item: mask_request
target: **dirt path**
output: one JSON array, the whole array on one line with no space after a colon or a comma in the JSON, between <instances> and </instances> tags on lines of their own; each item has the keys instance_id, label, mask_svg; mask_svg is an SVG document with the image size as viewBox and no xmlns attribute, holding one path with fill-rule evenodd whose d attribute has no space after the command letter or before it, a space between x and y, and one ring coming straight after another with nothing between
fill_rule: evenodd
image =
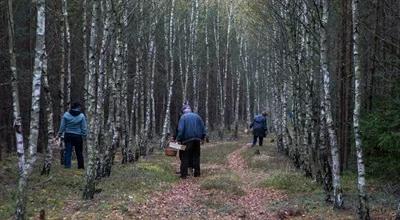
<instances>
[{"instance_id":1,"label":"dirt path","mask_svg":"<svg viewBox=\"0 0 400 220\"><path fill-rule=\"evenodd\" d=\"M285 197L280 192L269 189L258 187L260 181L265 174L255 172L250 170L247 165L241 154L248 146L245 145L240 147L227 156L227 161L224 165L202 164L202 177L198 178L191 177L185 180L181 180L170 190L163 192L156 192L149 196L148 201L138 207L133 207L135 218L140 219L277 219L276 215L267 211L266 205L268 205L268 201L279 200ZM227 170L239 177L240 189L245 193L238 195L224 192L220 190L206 190L201 187L201 183L207 178L211 178L219 173Z\"/></svg>"}]
</instances>

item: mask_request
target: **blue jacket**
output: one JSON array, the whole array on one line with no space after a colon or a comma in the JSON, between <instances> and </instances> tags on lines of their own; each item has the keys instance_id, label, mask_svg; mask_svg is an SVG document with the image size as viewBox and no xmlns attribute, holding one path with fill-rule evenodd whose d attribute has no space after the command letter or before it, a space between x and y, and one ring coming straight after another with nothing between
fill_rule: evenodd
<instances>
[{"instance_id":1,"label":"blue jacket","mask_svg":"<svg viewBox=\"0 0 400 220\"><path fill-rule=\"evenodd\" d=\"M65 133L75 134L85 136L87 135L87 124L85 115L79 111L73 110L72 110L68 112L65 112L62 118L60 127L59 132L59 136L61 136Z\"/></svg>"},{"instance_id":2,"label":"blue jacket","mask_svg":"<svg viewBox=\"0 0 400 220\"><path fill-rule=\"evenodd\" d=\"M266 132L268 128L267 127L266 117L265 117L261 115L257 115L253 120L253 121L250 126L250 128L253 128L253 135L258 136L265 137L266 134L264 133Z\"/></svg>"},{"instance_id":3,"label":"blue jacket","mask_svg":"<svg viewBox=\"0 0 400 220\"><path fill-rule=\"evenodd\" d=\"M184 143L195 140L201 140L205 138L206 134L205 127L203 121L199 115L195 113L190 112L185 114L181 116L180 121L179 119L178 130L177 141Z\"/></svg>"}]
</instances>

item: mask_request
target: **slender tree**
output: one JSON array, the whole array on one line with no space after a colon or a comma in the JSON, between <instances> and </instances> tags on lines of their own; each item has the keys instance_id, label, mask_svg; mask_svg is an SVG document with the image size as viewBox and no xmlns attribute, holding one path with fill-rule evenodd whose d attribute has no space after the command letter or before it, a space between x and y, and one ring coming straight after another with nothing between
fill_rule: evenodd
<instances>
[{"instance_id":1,"label":"slender tree","mask_svg":"<svg viewBox=\"0 0 400 220\"><path fill-rule=\"evenodd\" d=\"M362 143L359 125L360 116L361 98L361 88L360 90L361 73L359 51L359 30L360 26L359 13L359 0L352 0L352 7L353 29L353 48L354 70L355 75L354 100L354 111L353 118L355 145L357 153L358 181L359 204L358 211L359 218L364 220L366 219L370 219L369 213L368 200L367 193L365 187L365 169L363 152Z\"/></svg>"},{"instance_id":2,"label":"slender tree","mask_svg":"<svg viewBox=\"0 0 400 220\"><path fill-rule=\"evenodd\" d=\"M37 158L37 149L39 129L40 98L41 94L41 86L43 67L43 63L45 55L45 0L37 0L36 3L37 16L36 29L35 58L32 85L32 98L31 113L30 124L29 147L29 158L25 159L22 155L19 166L19 173L18 190L16 210L16 219L26 219L26 214L25 210L26 204L26 193L28 177L30 176ZM18 149L18 153L22 154L23 149Z\"/></svg>"},{"instance_id":3,"label":"slender tree","mask_svg":"<svg viewBox=\"0 0 400 220\"><path fill-rule=\"evenodd\" d=\"M92 17L90 31L89 56L89 76L88 105L88 110L87 112L89 125L88 127L89 132L87 140L88 161L86 167L85 184L83 192L83 199L92 199L94 195L95 191L96 163L96 138L94 131L96 126L97 120L95 112L96 110L96 101L95 97L97 81L96 83L96 57L97 33L98 13L98 8L99 0L93 0L91 13Z\"/></svg>"},{"instance_id":4,"label":"slender tree","mask_svg":"<svg viewBox=\"0 0 400 220\"><path fill-rule=\"evenodd\" d=\"M330 87L331 83L330 74L328 70L328 55L327 34L327 30L329 10L328 0L322 0L322 4L321 39L321 72L323 76L323 89L324 93L323 102L326 114L326 125L328 130L331 150L332 164L332 175L334 195L334 206L337 208L342 208L343 204L342 190L341 183L340 170L339 153L336 134L333 121L332 114Z\"/></svg>"}]
</instances>

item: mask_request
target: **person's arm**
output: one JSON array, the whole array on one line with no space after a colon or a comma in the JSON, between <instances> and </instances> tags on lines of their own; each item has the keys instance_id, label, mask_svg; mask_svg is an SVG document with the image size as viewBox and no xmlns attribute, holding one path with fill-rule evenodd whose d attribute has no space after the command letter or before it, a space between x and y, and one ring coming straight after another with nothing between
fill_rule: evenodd
<instances>
[{"instance_id":1,"label":"person's arm","mask_svg":"<svg viewBox=\"0 0 400 220\"><path fill-rule=\"evenodd\" d=\"M204 141L205 138L207 134L206 135L206 131L204 123L201 117L199 117L200 124L201 126L202 138L200 138Z\"/></svg>"},{"instance_id":2,"label":"person's arm","mask_svg":"<svg viewBox=\"0 0 400 220\"><path fill-rule=\"evenodd\" d=\"M87 136L87 123L86 116L83 116L83 118L81 122L81 126L82 136L85 137Z\"/></svg>"},{"instance_id":3,"label":"person's arm","mask_svg":"<svg viewBox=\"0 0 400 220\"><path fill-rule=\"evenodd\" d=\"M61 119L60 127L59 129L58 136L61 137L62 137L64 132L65 132L65 121L64 114Z\"/></svg>"},{"instance_id":4,"label":"person's arm","mask_svg":"<svg viewBox=\"0 0 400 220\"><path fill-rule=\"evenodd\" d=\"M181 119L179 121L178 126L178 130L176 140L179 142L181 142L183 137L184 127L184 120L182 116Z\"/></svg>"}]
</instances>

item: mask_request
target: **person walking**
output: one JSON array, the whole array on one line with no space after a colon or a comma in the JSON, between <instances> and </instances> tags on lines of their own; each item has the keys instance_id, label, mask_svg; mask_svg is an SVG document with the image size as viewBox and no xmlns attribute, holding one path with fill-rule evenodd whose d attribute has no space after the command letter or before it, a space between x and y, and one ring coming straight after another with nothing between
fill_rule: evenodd
<instances>
[{"instance_id":1,"label":"person walking","mask_svg":"<svg viewBox=\"0 0 400 220\"><path fill-rule=\"evenodd\" d=\"M71 105L71 109L69 111L65 112L61 120L61 123L58 135L60 139L64 139L65 146L64 159L64 168L71 168L71 164L72 150L75 146L75 151L78 163L78 169L84 169L83 146L83 138L85 138L87 133L87 124L85 115L81 111L81 106L79 102L76 102Z\"/></svg>"},{"instance_id":2,"label":"person walking","mask_svg":"<svg viewBox=\"0 0 400 220\"><path fill-rule=\"evenodd\" d=\"M193 113L189 105L185 105L182 109L183 114L180 119L178 125L178 129L177 142L186 145L186 150L179 152L183 154L180 168L180 176L183 180L187 177L188 173L188 167L192 164L194 171L193 173L195 177L200 177L200 146L206 136L205 128L204 123L201 117L197 113Z\"/></svg>"},{"instance_id":3,"label":"person walking","mask_svg":"<svg viewBox=\"0 0 400 220\"><path fill-rule=\"evenodd\" d=\"M268 113L264 112L260 115L256 115L252 122L249 127L253 129L253 140L252 147L254 147L257 143L257 138L259 142L259 146L263 146L263 138L266 137L266 134L268 130L266 119Z\"/></svg>"}]
</instances>

